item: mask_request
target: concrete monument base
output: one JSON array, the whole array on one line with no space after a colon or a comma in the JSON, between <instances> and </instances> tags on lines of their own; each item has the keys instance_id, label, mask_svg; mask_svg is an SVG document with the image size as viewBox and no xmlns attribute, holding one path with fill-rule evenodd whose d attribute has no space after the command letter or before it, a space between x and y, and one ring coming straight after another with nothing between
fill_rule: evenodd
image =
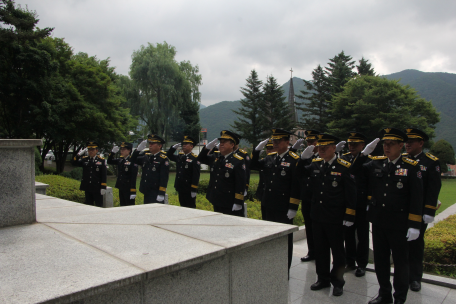
<instances>
[{"instance_id":1,"label":"concrete monument base","mask_svg":"<svg viewBox=\"0 0 456 304\"><path fill-rule=\"evenodd\" d=\"M230 216L212 212L161 204L143 205L103 209L36 194L37 224L0 228L0 303L227 303L288 303L287 235L298 229L294 226Z\"/></svg>"}]
</instances>

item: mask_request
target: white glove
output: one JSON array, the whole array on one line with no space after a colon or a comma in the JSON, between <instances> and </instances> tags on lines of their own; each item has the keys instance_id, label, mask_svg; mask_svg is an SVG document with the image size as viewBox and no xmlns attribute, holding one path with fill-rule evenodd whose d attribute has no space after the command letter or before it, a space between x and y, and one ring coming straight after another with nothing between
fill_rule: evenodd
<instances>
[{"instance_id":1,"label":"white glove","mask_svg":"<svg viewBox=\"0 0 456 304\"><path fill-rule=\"evenodd\" d=\"M181 143L180 143L173 145L172 148L177 150L181 145Z\"/></svg>"},{"instance_id":2,"label":"white glove","mask_svg":"<svg viewBox=\"0 0 456 304\"><path fill-rule=\"evenodd\" d=\"M111 152L113 153L117 153L119 151L119 147L118 146L114 146Z\"/></svg>"},{"instance_id":3,"label":"white glove","mask_svg":"<svg viewBox=\"0 0 456 304\"><path fill-rule=\"evenodd\" d=\"M349 227L353 225L354 223L355 222L347 221L344 220L343 223L343 225Z\"/></svg>"},{"instance_id":4,"label":"white glove","mask_svg":"<svg viewBox=\"0 0 456 304\"><path fill-rule=\"evenodd\" d=\"M206 149L211 150L216 146L218 140L217 138L207 144L206 147Z\"/></svg>"},{"instance_id":5,"label":"white glove","mask_svg":"<svg viewBox=\"0 0 456 304\"><path fill-rule=\"evenodd\" d=\"M369 209L369 205L367 205L366 210L367 212Z\"/></svg>"},{"instance_id":6,"label":"white glove","mask_svg":"<svg viewBox=\"0 0 456 304\"><path fill-rule=\"evenodd\" d=\"M130 195L130 199L135 199L136 197L136 195Z\"/></svg>"},{"instance_id":7,"label":"white glove","mask_svg":"<svg viewBox=\"0 0 456 304\"><path fill-rule=\"evenodd\" d=\"M219 150L220 144L219 142L216 146L217 150L218 148Z\"/></svg>"},{"instance_id":8,"label":"white glove","mask_svg":"<svg viewBox=\"0 0 456 304\"><path fill-rule=\"evenodd\" d=\"M343 141L339 142L336 146L336 151L334 152L340 152L344 147L346 143L345 141Z\"/></svg>"},{"instance_id":9,"label":"white glove","mask_svg":"<svg viewBox=\"0 0 456 304\"><path fill-rule=\"evenodd\" d=\"M415 228L409 228L408 231L407 235L406 238L407 236L407 241L411 241L415 240L419 237L420 233L420 230Z\"/></svg>"},{"instance_id":10,"label":"white glove","mask_svg":"<svg viewBox=\"0 0 456 304\"><path fill-rule=\"evenodd\" d=\"M438 200L437 210L441 207L441 203L442 204L440 200Z\"/></svg>"},{"instance_id":11,"label":"white glove","mask_svg":"<svg viewBox=\"0 0 456 304\"><path fill-rule=\"evenodd\" d=\"M425 224L428 224L433 222L434 221L434 217L429 215L423 215L423 220Z\"/></svg>"},{"instance_id":12,"label":"white glove","mask_svg":"<svg viewBox=\"0 0 456 304\"><path fill-rule=\"evenodd\" d=\"M146 146L148 141L146 140L143 141L138 145L136 150L139 151L140 151L144 150Z\"/></svg>"},{"instance_id":13,"label":"white glove","mask_svg":"<svg viewBox=\"0 0 456 304\"><path fill-rule=\"evenodd\" d=\"M244 195L245 196L247 196L247 190L245 190Z\"/></svg>"},{"instance_id":14,"label":"white glove","mask_svg":"<svg viewBox=\"0 0 456 304\"><path fill-rule=\"evenodd\" d=\"M100 191L101 195L105 195L106 194L106 190L105 189L101 189Z\"/></svg>"},{"instance_id":15,"label":"white glove","mask_svg":"<svg viewBox=\"0 0 456 304\"><path fill-rule=\"evenodd\" d=\"M265 147L269 140L269 138L265 140L264 140L259 143L255 149L255 151L258 151L263 150L264 146Z\"/></svg>"},{"instance_id":16,"label":"white glove","mask_svg":"<svg viewBox=\"0 0 456 304\"><path fill-rule=\"evenodd\" d=\"M304 140L305 139L298 139L294 145L293 144L292 148L297 150L298 149L304 144L302 144Z\"/></svg>"},{"instance_id":17,"label":"white glove","mask_svg":"<svg viewBox=\"0 0 456 304\"><path fill-rule=\"evenodd\" d=\"M367 145L361 153L365 156L369 155L375 148L377 144L380 140L381 139L377 138L372 141L372 142Z\"/></svg>"},{"instance_id":18,"label":"white glove","mask_svg":"<svg viewBox=\"0 0 456 304\"><path fill-rule=\"evenodd\" d=\"M261 150L259 154L261 156L265 151L266 150Z\"/></svg>"},{"instance_id":19,"label":"white glove","mask_svg":"<svg viewBox=\"0 0 456 304\"><path fill-rule=\"evenodd\" d=\"M315 147L312 145L309 146L303 151L301 155L301 159L304 160L311 158L314 153L313 151Z\"/></svg>"},{"instance_id":20,"label":"white glove","mask_svg":"<svg viewBox=\"0 0 456 304\"><path fill-rule=\"evenodd\" d=\"M157 197L157 201L161 202L162 201L164 200L164 196L162 195L158 195Z\"/></svg>"},{"instance_id":21,"label":"white glove","mask_svg":"<svg viewBox=\"0 0 456 304\"><path fill-rule=\"evenodd\" d=\"M294 218L296 215L297 211L295 210L289 209L287 215L288 219L290 219L290 220Z\"/></svg>"},{"instance_id":22,"label":"white glove","mask_svg":"<svg viewBox=\"0 0 456 304\"><path fill-rule=\"evenodd\" d=\"M84 149L79 152L78 151L78 156L80 156L84 155L87 151L89 149L86 148Z\"/></svg>"},{"instance_id":23,"label":"white glove","mask_svg":"<svg viewBox=\"0 0 456 304\"><path fill-rule=\"evenodd\" d=\"M242 205L238 204L233 204L232 212L233 211L237 211L242 209Z\"/></svg>"},{"instance_id":24,"label":"white glove","mask_svg":"<svg viewBox=\"0 0 456 304\"><path fill-rule=\"evenodd\" d=\"M197 196L197 192L191 192L191 197L194 198Z\"/></svg>"}]
</instances>

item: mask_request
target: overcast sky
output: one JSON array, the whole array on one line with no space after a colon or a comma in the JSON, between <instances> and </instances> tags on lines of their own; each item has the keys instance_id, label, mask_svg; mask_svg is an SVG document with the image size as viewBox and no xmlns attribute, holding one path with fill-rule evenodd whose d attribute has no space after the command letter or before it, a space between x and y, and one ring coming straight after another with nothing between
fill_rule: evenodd
<instances>
[{"instance_id":1,"label":"overcast sky","mask_svg":"<svg viewBox=\"0 0 456 304\"><path fill-rule=\"evenodd\" d=\"M456 72L455 51L456 13L456 1L384 0L380 1L362 0L330 1L323 0L275 1L167 0L163 1L141 0L120 1L116 0L16 0L16 4L27 5L39 15L39 28L54 27L53 36L64 38L77 52L82 51L101 59L110 58L118 73L128 75L133 51L149 42L153 44L165 41L177 48L177 61L188 60L199 67L204 82L201 88L203 105L208 105L227 100L236 100L242 97L239 91L252 69L256 69L261 80L265 80L267 75L273 75L281 85L290 79L290 67L294 70L294 76L310 80L312 70L319 64L326 65L327 61L343 50L357 60L363 56L371 61L379 74L388 74L408 69L415 69L427 72Z\"/></svg>"}]
</instances>

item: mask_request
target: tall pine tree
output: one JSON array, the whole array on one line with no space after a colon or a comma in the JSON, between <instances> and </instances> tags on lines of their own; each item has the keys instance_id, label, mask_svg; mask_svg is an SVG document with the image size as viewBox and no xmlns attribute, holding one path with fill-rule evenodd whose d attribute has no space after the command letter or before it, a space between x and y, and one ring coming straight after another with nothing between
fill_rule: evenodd
<instances>
[{"instance_id":1,"label":"tall pine tree","mask_svg":"<svg viewBox=\"0 0 456 304\"><path fill-rule=\"evenodd\" d=\"M328 120L328 115L327 111L328 107L328 101L331 97L331 88L329 84L328 79L321 65L318 65L318 67L312 71L312 81L303 80L306 88L306 90L300 90L301 95L295 95L299 98L305 101L297 107L303 112L301 122L302 120L302 127L306 129L316 129L322 132L326 132Z\"/></svg>"},{"instance_id":2,"label":"tall pine tree","mask_svg":"<svg viewBox=\"0 0 456 304\"><path fill-rule=\"evenodd\" d=\"M273 76L268 76L266 82L263 86L262 91L263 95L263 99L259 106L261 111L260 116L260 123L264 132L263 137L271 136L273 128L280 128L289 131L296 127L293 122L289 117L289 112L288 105L284 96L284 91Z\"/></svg>"},{"instance_id":3,"label":"tall pine tree","mask_svg":"<svg viewBox=\"0 0 456 304\"><path fill-rule=\"evenodd\" d=\"M355 67L355 61L352 60L352 57L344 54L344 51L343 51L331 59L328 63L328 67L325 67L325 72L327 76L328 82L331 87L331 95L334 95L338 93L343 91L343 87L356 73L352 71Z\"/></svg>"},{"instance_id":4,"label":"tall pine tree","mask_svg":"<svg viewBox=\"0 0 456 304\"><path fill-rule=\"evenodd\" d=\"M246 80L246 87L240 90L245 98L240 100L241 106L238 110L233 110L233 112L237 114L237 119L232 126L236 131L244 139L256 146L262 138L262 134L263 130L261 126L260 117L260 105L262 101L262 94L261 89L262 85L262 81L258 79L258 75L256 71L252 70L249 77Z\"/></svg>"},{"instance_id":5,"label":"tall pine tree","mask_svg":"<svg viewBox=\"0 0 456 304\"><path fill-rule=\"evenodd\" d=\"M368 60L363 57L361 58L363 59L359 60L359 65L356 66L359 75L362 76L376 76L374 69L372 68L372 64L368 62L370 60Z\"/></svg>"}]
</instances>

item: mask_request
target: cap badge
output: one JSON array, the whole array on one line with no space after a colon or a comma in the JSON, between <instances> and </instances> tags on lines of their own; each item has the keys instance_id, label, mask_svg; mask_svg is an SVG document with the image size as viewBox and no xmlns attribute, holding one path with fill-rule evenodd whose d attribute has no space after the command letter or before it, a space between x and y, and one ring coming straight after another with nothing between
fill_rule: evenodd
<instances>
[{"instance_id":1,"label":"cap badge","mask_svg":"<svg viewBox=\"0 0 456 304\"><path fill-rule=\"evenodd\" d=\"M406 129L407 133L411 133L412 131L412 129Z\"/></svg>"},{"instance_id":2,"label":"cap badge","mask_svg":"<svg viewBox=\"0 0 456 304\"><path fill-rule=\"evenodd\" d=\"M385 129L384 129L386 133L389 133L391 129L387 128Z\"/></svg>"},{"instance_id":3,"label":"cap badge","mask_svg":"<svg viewBox=\"0 0 456 304\"><path fill-rule=\"evenodd\" d=\"M318 138L321 139L322 139L323 135L318 135Z\"/></svg>"},{"instance_id":4,"label":"cap badge","mask_svg":"<svg viewBox=\"0 0 456 304\"><path fill-rule=\"evenodd\" d=\"M356 133L351 133L351 136L354 137L356 136Z\"/></svg>"}]
</instances>

